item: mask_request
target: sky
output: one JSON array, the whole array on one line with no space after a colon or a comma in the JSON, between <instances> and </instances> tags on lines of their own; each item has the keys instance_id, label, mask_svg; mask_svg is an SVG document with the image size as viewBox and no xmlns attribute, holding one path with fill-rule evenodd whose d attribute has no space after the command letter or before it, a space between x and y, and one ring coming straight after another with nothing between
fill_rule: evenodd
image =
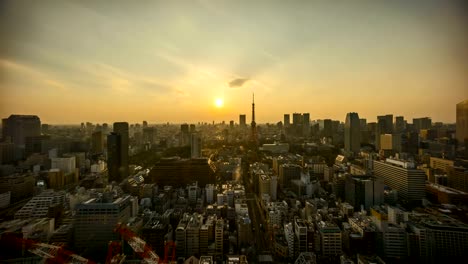
<instances>
[{"instance_id":1,"label":"sky","mask_svg":"<svg viewBox=\"0 0 468 264\"><path fill-rule=\"evenodd\" d=\"M432 121L455 122L455 104L468 99L468 7L461 1L266 1L209 1L205 0L169 1L51 1L1 0L0 5L0 118L14 114L37 114L43 123L62 124L117 121L162 123L239 121L239 114L246 114L250 123L252 96L255 92L256 123L279 122L285 113L308 112L313 120L328 118L344 121L347 112L357 112L361 118L374 122L377 115L387 114L402 115L411 122L414 117L432 117Z\"/></svg>"}]
</instances>

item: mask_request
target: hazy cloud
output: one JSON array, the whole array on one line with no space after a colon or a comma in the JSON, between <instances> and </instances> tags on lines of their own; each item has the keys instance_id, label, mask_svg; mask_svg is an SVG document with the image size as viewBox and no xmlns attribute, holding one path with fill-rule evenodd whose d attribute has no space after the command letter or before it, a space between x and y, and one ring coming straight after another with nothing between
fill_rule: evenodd
<instances>
[{"instance_id":1,"label":"hazy cloud","mask_svg":"<svg viewBox=\"0 0 468 264\"><path fill-rule=\"evenodd\" d=\"M232 80L228 83L229 87L234 88L241 87L248 81L250 80L247 78L237 78L233 80Z\"/></svg>"}]
</instances>

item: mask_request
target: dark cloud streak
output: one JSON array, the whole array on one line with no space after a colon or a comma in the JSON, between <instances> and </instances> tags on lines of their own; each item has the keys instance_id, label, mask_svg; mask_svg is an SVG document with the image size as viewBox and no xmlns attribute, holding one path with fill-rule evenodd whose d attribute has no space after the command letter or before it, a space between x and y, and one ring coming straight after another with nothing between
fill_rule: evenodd
<instances>
[{"instance_id":1,"label":"dark cloud streak","mask_svg":"<svg viewBox=\"0 0 468 264\"><path fill-rule=\"evenodd\" d=\"M237 78L232 80L228 83L228 84L230 88L234 88L241 87L248 81L251 79L245 78Z\"/></svg>"}]
</instances>

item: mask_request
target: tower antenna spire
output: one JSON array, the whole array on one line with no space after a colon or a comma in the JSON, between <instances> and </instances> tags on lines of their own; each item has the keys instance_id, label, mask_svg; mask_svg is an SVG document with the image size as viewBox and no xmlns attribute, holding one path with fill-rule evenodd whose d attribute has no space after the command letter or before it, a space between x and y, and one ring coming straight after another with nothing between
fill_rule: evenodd
<instances>
[{"instance_id":1,"label":"tower antenna spire","mask_svg":"<svg viewBox=\"0 0 468 264\"><path fill-rule=\"evenodd\" d=\"M253 92L252 103L252 114L251 131L251 138L252 142L254 142L255 146L257 143L257 129L255 119L255 105L254 98L254 94Z\"/></svg>"}]
</instances>

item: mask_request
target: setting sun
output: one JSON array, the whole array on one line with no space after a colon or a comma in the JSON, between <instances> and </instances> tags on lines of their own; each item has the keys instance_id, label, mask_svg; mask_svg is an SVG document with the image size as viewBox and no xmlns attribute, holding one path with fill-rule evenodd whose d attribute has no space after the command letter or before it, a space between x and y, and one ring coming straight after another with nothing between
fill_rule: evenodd
<instances>
[{"instance_id":1,"label":"setting sun","mask_svg":"<svg viewBox=\"0 0 468 264\"><path fill-rule=\"evenodd\" d=\"M215 105L216 107L221 108L223 105L224 104L223 99L219 98L216 98L215 101Z\"/></svg>"}]
</instances>

